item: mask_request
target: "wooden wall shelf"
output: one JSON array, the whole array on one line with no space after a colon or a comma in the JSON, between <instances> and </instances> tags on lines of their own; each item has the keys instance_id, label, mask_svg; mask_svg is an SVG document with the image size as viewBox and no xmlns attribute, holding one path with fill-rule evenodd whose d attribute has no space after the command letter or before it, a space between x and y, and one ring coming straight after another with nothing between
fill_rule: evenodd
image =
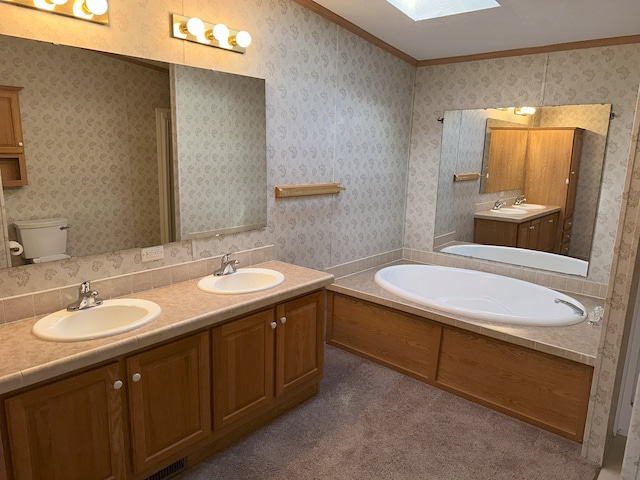
<instances>
[{"instance_id":1,"label":"wooden wall shelf","mask_svg":"<svg viewBox=\"0 0 640 480\"><path fill-rule=\"evenodd\" d=\"M341 186L339 183L331 183L327 184L315 184L301 185L279 186L275 186L275 198L285 198L317 195L334 194L338 194L347 188Z\"/></svg>"}]
</instances>

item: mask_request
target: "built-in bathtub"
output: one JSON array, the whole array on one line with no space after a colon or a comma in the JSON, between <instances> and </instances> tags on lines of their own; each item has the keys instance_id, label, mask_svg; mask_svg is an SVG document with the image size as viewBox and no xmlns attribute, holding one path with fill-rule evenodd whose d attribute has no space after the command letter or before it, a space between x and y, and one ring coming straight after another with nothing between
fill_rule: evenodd
<instances>
[{"instance_id":1,"label":"built-in bathtub","mask_svg":"<svg viewBox=\"0 0 640 480\"><path fill-rule=\"evenodd\" d=\"M528 282L508 277L472 270L439 266L410 264L386 267L377 272L374 279L377 284L386 290L404 299L441 311L467 317L471 319L515 325L540 326L562 326L580 323L587 318L587 311L581 303L566 295L548 288Z\"/></svg>"},{"instance_id":2,"label":"built-in bathtub","mask_svg":"<svg viewBox=\"0 0 640 480\"><path fill-rule=\"evenodd\" d=\"M587 276L588 262L567 256L544 252L520 248L501 246L474 244L460 244L448 246L440 250L442 253L450 253L480 259L489 260L552 271L562 273Z\"/></svg>"}]
</instances>

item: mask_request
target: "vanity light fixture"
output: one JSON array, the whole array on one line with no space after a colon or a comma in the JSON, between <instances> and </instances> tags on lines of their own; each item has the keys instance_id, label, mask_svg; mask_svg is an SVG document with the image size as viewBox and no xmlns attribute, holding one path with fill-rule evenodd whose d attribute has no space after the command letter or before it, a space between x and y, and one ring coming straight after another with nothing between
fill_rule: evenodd
<instances>
[{"instance_id":1,"label":"vanity light fixture","mask_svg":"<svg viewBox=\"0 0 640 480\"><path fill-rule=\"evenodd\" d=\"M220 23L216 24L205 22L197 17L187 17L173 13L172 18L172 37L214 47L234 51L240 53L245 53L247 48L251 42L251 35L245 31L237 31L229 28L224 24Z\"/></svg>"},{"instance_id":2,"label":"vanity light fixture","mask_svg":"<svg viewBox=\"0 0 640 480\"><path fill-rule=\"evenodd\" d=\"M1 3L6 3L62 15L101 24L109 24L108 9L108 0L0 0Z\"/></svg>"}]
</instances>

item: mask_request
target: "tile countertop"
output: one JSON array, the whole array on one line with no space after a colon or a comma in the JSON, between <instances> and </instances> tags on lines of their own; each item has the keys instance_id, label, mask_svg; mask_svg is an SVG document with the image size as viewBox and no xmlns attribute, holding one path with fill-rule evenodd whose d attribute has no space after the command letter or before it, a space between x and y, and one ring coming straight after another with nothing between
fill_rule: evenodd
<instances>
[{"instance_id":1,"label":"tile countertop","mask_svg":"<svg viewBox=\"0 0 640 480\"><path fill-rule=\"evenodd\" d=\"M383 289L375 283L374 276L378 268L336 279L327 289L336 293L340 293L430 319L452 326L482 334L490 337L582 363L594 367L602 327L590 325L585 321L575 325L554 327L533 327L515 326L471 320L462 316L445 313L405 300ZM567 294L582 303L589 312L596 306L603 303L600 299L572 294ZM396 263L415 263L404 261Z\"/></svg>"},{"instance_id":2,"label":"tile countertop","mask_svg":"<svg viewBox=\"0 0 640 480\"><path fill-rule=\"evenodd\" d=\"M543 209L528 210L523 214L510 214L500 213L500 210L496 211L490 209L481 211L475 213L474 218L504 221L514 223L521 223L528 221L550 214L561 211L560 207L556 206L547 206ZM516 205L508 205L507 207L520 208Z\"/></svg>"},{"instance_id":3,"label":"tile countertop","mask_svg":"<svg viewBox=\"0 0 640 480\"><path fill-rule=\"evenodd\" d=\"M72 342L52 342L39 339L31 333L32 326L42 316L0 326L0 395L5 393L125 354L206 327L213 325L327 286L335 279L331 274L277 261L271 261L253 266L278 270L286 276L283 284L268 290L240 295L218 295L200 291L195 280L143 292L128 296L156 302L162 309L162 315L152 322L133 331L95 340Z\"/></svg>"}]
</instances>

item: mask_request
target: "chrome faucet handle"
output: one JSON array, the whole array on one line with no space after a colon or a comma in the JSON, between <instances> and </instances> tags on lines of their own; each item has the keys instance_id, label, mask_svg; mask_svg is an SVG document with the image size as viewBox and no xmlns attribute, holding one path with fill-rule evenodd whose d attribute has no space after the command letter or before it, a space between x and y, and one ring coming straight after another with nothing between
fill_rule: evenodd
<instances>
[{"instance_id":1,"label":"chrome faucet handle","mask_svg":"<svg viewBox=\"0 0 640 480\"><path fill-rule=\"evenodd\" d=\"M517 197L514 202L514 205L519 205L527 201L526 197L523 195L521 195Z\"/></svg>"},{"instance_id":2,"label":"chrome faucet handle","mask_svg":"<svg viewBox=\"0 0 640 480\"><path fill-rule=\"evenodd\" d=\"M497 200L494 204L493 210L497 210L501 208L502 206L506 205L506 201L502 200Z\"/></svg>"},{"instance_id":3,"label":"chrome faucet handle","mask_svg":"<svg viewBox=\"0 0 640 480\"><path fill-rule=\"evenodd\" d=\"M98 298L99 293L95 290L92 290L89 281L85 281L80 284L79 289L79 295L77 300L67 305L66 309L69 311L75 311L84 309L89 308L103 304L103 300Z\"/></svg>"}]
</instances>

